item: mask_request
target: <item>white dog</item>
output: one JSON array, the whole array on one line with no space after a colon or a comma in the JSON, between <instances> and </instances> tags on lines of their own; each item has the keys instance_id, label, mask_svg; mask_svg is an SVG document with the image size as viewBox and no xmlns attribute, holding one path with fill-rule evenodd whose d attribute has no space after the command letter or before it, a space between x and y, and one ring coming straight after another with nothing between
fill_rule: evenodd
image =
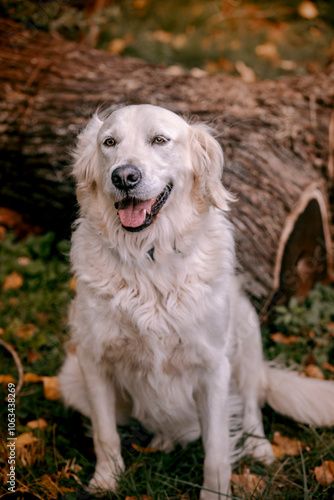
<instances>
[{"instance_id":1,"label":"white dog","mask_svg":"<svg viewBox=\"0 0 334 500\"><path fill-rule=\"evenodd\" d=\"M272 459L271 446L264 436L260 407L266 400L275 410L302 422L317 426L334 425L334 383L303 378L293 372L272 367L263 360L259 325L255 311L240 291L234 273L234 254L233 231L225 215L231 197L222 186L223 152L206 125L191 125L170 111L149 105L123 107L103 118L95 115L78 139L73 174L77 182L77 195L81 210L73 237L71 257L73 270L77 278L77 293L70 312L72 346L60 374L60 380L64 402L91 418L97 465L89 490L116 490L118 476L124 469L117 426L132 415L154 433L153 447L169 450L174 442L185 444L202 436L205 453L202 500L215 500L228 494L232 460L239 454L230 435L230 415L239 421L239 431L250 434L242 451L268 461Z\"/></svg>"}]
</instances>

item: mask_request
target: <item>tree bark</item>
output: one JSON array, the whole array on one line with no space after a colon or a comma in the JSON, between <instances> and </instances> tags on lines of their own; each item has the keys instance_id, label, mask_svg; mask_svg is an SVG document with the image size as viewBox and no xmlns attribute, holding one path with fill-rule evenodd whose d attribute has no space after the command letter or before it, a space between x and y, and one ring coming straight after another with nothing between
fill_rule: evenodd
<instances>
[{"instance_id":1,"label":"tree bark","mask_svg":"<svg viewBox=\"0 0 334 500\"><path fill-rule=\"evenodd\" d=\"M295 294L303 297L316 280L330 278L332 261L328 190L333 180L333 119L331 115L334 99L334 63L321 74L248 84L234 78L221 75L196 78L189 75L175 76L169 68L151 65L136 59L112 55L60 39L46 33L23 29L17 25L3 21L0 25L0 58L2 69L2 86L0 92L0 115L2 162L0 177L1 204L31 213L39 223L55 229L68 229L75 211L74 188L67 174L70 161L70 149L74 144L76 135L99 105L149 103L166 107L177 113L210 123L215 127L226 158L224 183L239 199L232 207L231 218L235 227L238 259L245 275L245 286L258 309Z\"/></svg>"}]
</instances>

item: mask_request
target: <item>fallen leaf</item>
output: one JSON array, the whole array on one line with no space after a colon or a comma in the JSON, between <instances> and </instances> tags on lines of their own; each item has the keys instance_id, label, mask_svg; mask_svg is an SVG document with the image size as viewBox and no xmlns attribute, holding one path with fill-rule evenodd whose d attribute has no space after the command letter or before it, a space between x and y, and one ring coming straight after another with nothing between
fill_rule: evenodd
<instances>
[{"instance_id":1,"label":"fallen leaf","mask_svg":"<svg viewBox=\"0 0 334 500\"><path fill-rule=\"evenodd\" d=\"M44 396L46 399L54 401L60 399L61 393L60 395L59 381L57 376L48 377L44 376L46 377L42 377L44 392Z\"/></svg>"},{"instance_id":2,"label":"fallen leaf","mask_svg":"<svg viewBox=\"0 0 334 500\"><path fill-rule=\"evenodd\" d=\"M26 425L32 429L38 429L46 427L48 425L44 418L39 418L39 419L28 422Z\"/></svg>"},{"instance_id":3,"label":"fallen leaf","mask_svg":"<svg viewBox=\"0 0 334 500\"><path fill-rule=\"evenodd\" d=\"M299 15L305 19L312 19L316 18L319 14L319 12L316 6L313 2L306 0L305 0L298 5L298 11Z\"/></svg>"},{"instance_id":4,"label":"fallen leaf","mask_svg":"<svg viewBox=\"0 0 334 500\"><path fill-rule=\"evenodd\" d=\"M138 445L135 443L131 443L131 446L137 451L141 453L147 454L152 453L158 452L156 448L148 447L142 447Z\"/></svg>"},{"instance_id":5,"label":"fallen leaf","mask_svg":"<svg viewBox=\"0 0 334 500\"><path fill-rule=\"evenodd\" d=\"M39 358L40 360L41 355L32 349L29 348L28 350L27 361L29 364L32 363L36 362Z\"/></svg>"},{"instance_id":6,"label":"fallen leaf","mask_svg":"<svg viewBox=\"0 0 334 500\"><path fill-rule=\"evenodd\" d=\"M25 324L21 326L15 330L15 335L20 338L25 340L29 340L30 338L34 336L34 334L38 332L39 330L37 326L31 323L27 324Z\"/></svg>"},{"instance_id":7,"label":"fallen leaf","mask_svg":"<svg viewBox=\"0 0 334 500\"><path fill-rule=\"evenodd\" d=\"M172 39L172 35L170 32L163 30L157 30L152 33L151 36L152 39L161 43L167 44L171 43Z\"/></svg>"},{"instance_id":8,"label":"fallen leaf","mask_svg":"<svg viewBox=\"0 0 334 500\"><path fill-rule=\"evenodd\" d=\"M332 373L334 373L334 365L331 364L327 362L323 363L322 367L323 369L331 372Z\"/></svg>"},{"instance_id":9,"label":"fallen leaf","mask_svg":"<svg viewBox=\"0 0 334 500\"><path fill-rule=\"evenodd\" d=\"M121 54L124 50L126 47L126 42L121 38L115 38L109 43L108 47L108 51L113 54Z\"/></svg>"},{"instance_id":10,"label":"fallen leaf","mask_svg":"<svg viewBox=\"0 0 334 500\"><path fill-rule=\"evenodd\" d=\"M8 228L12 228L22 222L22 216L16 212L12 210L7 208L1 207L0 210L0 224L1 224L8 227Z\"/></svg>"},{"instance_id":11,"label":"fallen leaf","mask_svg":"<svg viewBox=\"0 0 334 500\"><path fill-rule=\"evenodd\" d=\"M17 260L18 264L24 267L28 265L30 263L31 259L28 257L26 257L22 256L24 257L19 257Z\"/></svg>"},{"instance_id":12,"label":"fallen leaf","mask_svg":"<svg viewBox=\"0 0 334 500\"><path fill-rule=\"evenodd\" d=\"M270 337L274 342L278 343L282 343L288 345L297 343L299 339L298 336L293 335L289 336L287 336L279 332L271 334L270 333Z\"/></svg>"},{"instance_id":13,"label":"fallen leaf","mask_svg":"<svg viewBox=\"0 0 334 500\"><path fill-rule=\"evenodd\" d=\"M334 336L334 322L330 322L326 324L326 329L327 327L328 332Z\"/></svg>"},{"instance_id":14,"label":"fallen leaf","mask_svg":"<svg viewBox=\"0 0 334 500\"><path fill-rule=\"evenodd\" d=\"M334 482L334 461L330 460L326 461L324 461L320 466L316 467L315 466L314 472L316 479L316 480L319 484L323 486L327 486Z\"/></svg>"},{"instance_id":15,"label":"fallen leaf","mask_svg":"<svg viewBox=\"0 0 334 500\"><path fill-rule=\"evenodd\" d=\"M21 448L25 446L30 445L39 440L38 439L38 438L34 436L32 432L26 432L21 434L16 438L15 444L17 448Z\"/></svg>"},{"instance_id":16,"label":"fallen leaf","mask_svg":"<svg viewBox=\"0 0 334 500\"><path fill-rule=\"evenodd\" d=\"M291 456L300 455L300 451L304 448L309 449L305 444L300 441L296 438L292 438L286 437L281 435L277 430L274 434L272 447L274 454L276 458L280 458L284 456Z\"/></svg>"},{"instance_id":17,"label":"fallen leaf","mask_svg":"<svg viewBox=\"0 0 334 500\"><path fill-rule=\"evenodd\" d=\"M41 382L43 379L43 377L31 372L28 372L24 374L23 381L28 383L32 383Z\"/></svg>"},{"instance_id":18,"label":"fallen leaf","mask_svg":"<svg viewBox=\"0 0 334 500\"><path fill-rule=\"evenodd\" d=\"M186 44L188 40L188 38L186 34L182 33L174 36L174 37L172 40L172 44L174 48L178 50L183 48Z\"/></svg>"},{"instance_id":19,"label":"fallen leaf","mask_svg":"<svg viewBox=\"0 0 334 500\"><path fill-rule=\"evenodd\" d=\"M278 51L277 46L272 42L266 42L266 43L256 46L255 51L258 56L264 59L267 59L272 61L276 61L276 62L280 60L280 55Z\"/></svg>"},{"instance_id":20,"label":"fallen leaf","mask_svg":"<svg viewBox=\"0 0 334 500\"><path fill-rule=\"evenodd\" d=\"M317 365L313 364L310 364L306 366L305 371L307 376L312 378L321 379L325 379L325 377L323 373L319 367Z\"/></svg>"},{"instance_id":21,"label":"fallen leaf","mask_svg":"<svg viewBox=\"0 0 334 500\"><path fill-rule=\"evenodd\" d=\"M12 289L18 289L22 287L23 283L23 278L21 274L16 271L14 271L6 277L3 285L3 289L4 291Z\"/></svg>"},{"instance_id":22,"label":"fallen leaf","mask_svg":"<svg viewBox=\"0 0 334 500\"><path fill-rule=\"evenodd\" d=\"M70 279L69 283L70 285L70 289L73 291L77 290L76 289L76 282L77 280L75 276L72 276Z\"/></svg>"},{"instance_id":23,"label":"fallen leaf","mask_svg":"<svg viewBox=\"0 0 334 500\"><path fill-rule=\"evenodd\" d=\"M296 69L297 65L298 64L294 61L290 60L282 60L280 63L280 67L285 70L288 71L292 71Z\"/></svg>"},{"instance_id":24,"label":"fallen leaf","mask_svg":"<svg viewBox=\"0 0 334 500\"><path fill-rule=\"evenodd\" d=\"M195 67L191 69L190 72L191 75L196 78L201 78L207 76L208 74L207 72L199 68Z\"/></svg>"},{"instance_id":25,"label":"fallen leaf","mask_svg":"<svg viewBox=\"0 0 334 500\"><path fill-rule=\"evenodd\" d=\"M0 374L0 383L3 384L15 383L15 378L14 380L13 376L9 375Z\"/></svg>"},{"instance_id":26,"label":"fallen leaf","mask_svg":"<svg viewBox=\"0 0 334 500\"><path fill-rule=\"evenodd\" d=\"M256 81L256 76L252 68L248 67L243 61L238 61L235 63L235 67L239 74L240 74L241 78L244 82L252 82Z\"/></svg>"},{"instance_id":27,"label":"fallen leaf","mask_svg":"<svg viewBox=\"0 0 334 500\"><path fill-rule=\"evenodd\" d=\"M263 492L266 486L265 481L261 477L251 473L249 468L246 467L242 474L233 473L231 476L232 486L234 490L234 493L238 495L238 498L243 498L240 495L240 489L242 489L242 492L246 494L245 498L248 498L248 495L252 495L256 492L259 493Z\"/></svg>"}]
</instances>

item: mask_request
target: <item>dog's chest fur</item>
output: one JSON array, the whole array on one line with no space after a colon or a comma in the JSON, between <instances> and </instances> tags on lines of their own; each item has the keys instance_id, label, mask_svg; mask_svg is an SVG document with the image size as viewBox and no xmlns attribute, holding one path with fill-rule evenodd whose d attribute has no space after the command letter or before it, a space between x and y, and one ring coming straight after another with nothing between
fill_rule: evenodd
<instances>
[{"instance_id":1,"label":"dog's chest fur","mask_svg":"<svg viewBox=\"0 0 334 500\"><path fill-rule=\"evenodd\" d=\"M227 349L227 335L222 335L228 300L222 291L222 280L229 284L231 256L223 253L217 244L211 248L198 248L187 255L174 251L169 257L156 251L154 260L148 257L139 266L121 262L110 249L97 245L96 241L82 238L79 230L73 243L72 252L73 266L78 276L78 300L74 302L72 322L80 345L95 358L96 364L108 374L116 379L119 385L130 395L133 402L133 415L148 426L147 419L153 422L161 422L161 415L165 414L164 426L174 412L175 404L183 415L181 420L197 429L197 424L188 422L188 416L196 414L193 390L204 371L212 369ZM217 262L216 251L222 254L220 270L212 266L210 255ZM160 416L152 415L153 407L158 411ZM171 430L176 422L170 422ZM102 263L96 268L95 262ZM202 259L206 251L207 258ZM221 312L221 316L217 315L217 310Z\"/></svg>"}]
</instances>

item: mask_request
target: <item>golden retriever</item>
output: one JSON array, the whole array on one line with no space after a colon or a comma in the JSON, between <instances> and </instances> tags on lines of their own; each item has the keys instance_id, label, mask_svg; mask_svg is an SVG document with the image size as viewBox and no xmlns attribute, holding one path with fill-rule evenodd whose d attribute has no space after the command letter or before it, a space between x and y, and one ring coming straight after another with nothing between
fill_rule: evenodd
<instances>
[{"instance_id":1,"label":"golden retriever","mask_svg":"<svg viewBox=\"0 0 334 500\"><path fill-rule=\"evenodd\" d=\"M264 436L260 407L266 401L276 410L302 422L318 426L334 424L334 382L305 379L290 371L274 368L263 360L260 331L256 314L247 298L241 293L234 269L234 244L232 227L226 216L231 197L222 185L223 153L209 128L202 124L190 124L173 112L152 105L135 105L119 109L104 117L96 114L79 137L74 156L73 174L76 180L80 214L73 236L71 256L72 267L77 279L77 293L70 310L71 342L77 351L68 354L60 374L61 388L65 404L76 408L91 419L97 463L94 475L89 485L89 491L115 490L119 474L124 470L117 424L132 416L154 433L153 447L170 450L175 442L185 445L201 436L205 452L204 477L200 500L215 500L229 493L231 462L242 453L251 453L259 459L269 461L273 458L271 446ZM250 434L241 450L234 445L242 433ZM239 431L232 436L232 420L238 419Z\"/></svg>"}]
</instances>

